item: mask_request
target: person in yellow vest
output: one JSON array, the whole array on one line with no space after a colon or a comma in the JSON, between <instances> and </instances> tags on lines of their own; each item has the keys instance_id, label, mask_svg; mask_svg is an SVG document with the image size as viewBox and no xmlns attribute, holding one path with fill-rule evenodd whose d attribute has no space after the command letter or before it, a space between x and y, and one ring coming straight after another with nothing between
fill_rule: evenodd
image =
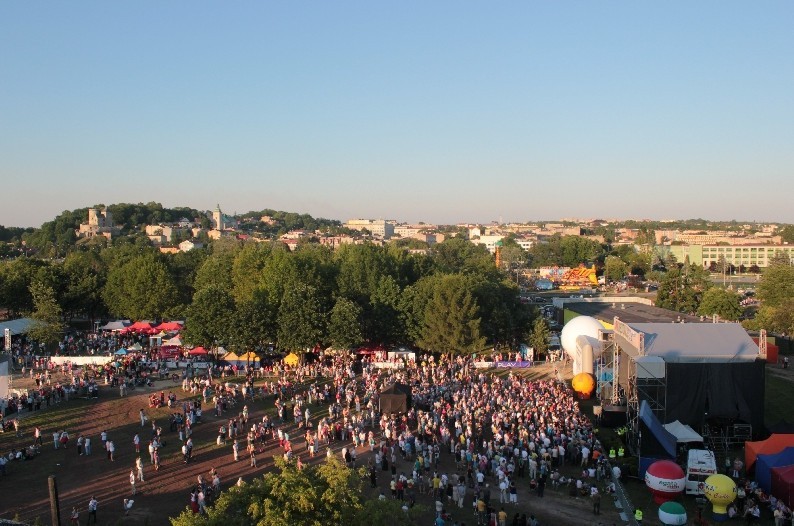
<instances>
[{"instance_id":1,"label":"person in yellow vest","mask_svg":"<svg viewBox=\"0 0 794 526\"><path fill-rule=\"evenodd\" d=\"M619 458L623 458L624 456L624 448L622 447L621 446L618 450L617 455Z\"/></svg>"},{"instance_id":2,"label":"person in yellow vest","mask_svg":"<svg viewBox=\"0 0 794 526\"><path fill-rule=\"evenodd\" d=\"M612 447L609 452L609 458L611 459L615 459L616 457L616 452L614 448L615 447Z\"/></svg>"},{"instance_id":3,"label":"person in yellow vest","mask_svg":"<svg viewBox=\"0 0 794 526\"><path fill-rule=\"evenodd\" d=\"M642 525L643 513L641 509L638 508L634 510L634 517L637 524L641 526Z\"/></svg>"}]
</instances>

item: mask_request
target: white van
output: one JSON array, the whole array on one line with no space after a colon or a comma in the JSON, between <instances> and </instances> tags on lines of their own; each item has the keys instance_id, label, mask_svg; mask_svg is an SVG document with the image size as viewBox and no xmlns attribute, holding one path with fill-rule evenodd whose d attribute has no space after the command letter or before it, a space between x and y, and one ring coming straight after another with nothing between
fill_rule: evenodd
<instances>
[{"instance_id":1,"label":"white van","mask_svg":"<svg viewBox=\"0 0 794 526\"><path fill-rule=\"evenodd\" d=\"M690 449L688 453L688 457L686 473L685 492L689 495L702 495L704 492L704 481L711 475L718 473L714 454L712 451L699 449Z\"/></svg>"}]
</instances>

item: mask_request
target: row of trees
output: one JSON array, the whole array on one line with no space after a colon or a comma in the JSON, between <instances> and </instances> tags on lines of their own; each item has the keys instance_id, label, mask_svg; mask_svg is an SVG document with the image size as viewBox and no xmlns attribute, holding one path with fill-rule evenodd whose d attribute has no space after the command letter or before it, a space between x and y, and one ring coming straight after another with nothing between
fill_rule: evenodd
<instances>
[{"instance_id":1,"label":"row of trees","mask_svg":"<svg viewBox=\"0 0 794 526\"><path fill-rule=\"evenodd\" d=\"M280 243L258 243L224 239L214 242L209 250L163 255L140 240L73 252L60 261L22 258L0 263L0 304L17 316L37 311L32 290L45 286L66 318L107 316L135 319L187 318L186 341L209 346L221 343L234 350L251 349L275 342L282 349L301 350L318 344L351 347L365 343L414 344L431 351L464 353L480 351L487 341L497 345L516 346L530 330L533 311L519 301L518 290L495 265L486 248L455 238L440 244L428 255L414 255L396 246L348 245L334 252L320 245L302 245L293 253Z\"/></svg>"}]
</instances>

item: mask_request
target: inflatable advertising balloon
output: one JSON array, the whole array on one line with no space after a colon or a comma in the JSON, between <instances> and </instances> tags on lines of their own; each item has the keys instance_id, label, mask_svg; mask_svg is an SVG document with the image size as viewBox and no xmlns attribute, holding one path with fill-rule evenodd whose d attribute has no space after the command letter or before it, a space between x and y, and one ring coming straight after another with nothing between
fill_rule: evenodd
<instances>
[{"instance_id":1,"label":"inflatable advertising balloon","mask_svg":"<svg viewBox=\"0 0 794 526\"><path fill-rule=\"evenodd\" d=\"M706 498L712 503L713 509L712 517L717 523L728 520L727 506L735 500L737 496L737 487L734 481L728 476L721 474L716 474L708 477L704 482L704 493Z\"/></svg>"},{"instance_id":2,"label":"inflatable advertising balloon","mask_svg":"<svg viewBox=\"0 0 794 526\"><path fill-rule=\"evenodd\" d=\"M685 488L685 474L682 468L674 462L669 460L659 460L650 465L645 474L645 483L652 493L655 504L662 504L682 494Z\"/></svg>"},{"instance_id":3,"label":"inflatable advertising balloon","mask_svg":"<svg viewBox=\"0 0 794 526\"><path fill-rule=\"evenodd\" d=\"M681 526L687 524L687 515L684 507L678 502L669 501L662 504L658 511L658 517L661 523L666 526Z\"/></svg>"}]
</instances>

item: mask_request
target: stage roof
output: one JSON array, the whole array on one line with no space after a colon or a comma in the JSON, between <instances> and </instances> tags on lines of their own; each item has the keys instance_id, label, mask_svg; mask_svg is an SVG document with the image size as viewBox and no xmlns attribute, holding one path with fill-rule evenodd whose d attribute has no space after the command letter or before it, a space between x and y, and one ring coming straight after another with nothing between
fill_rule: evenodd
<instances>
[{"instance_id":1,"label":"stage roof","mask_svg":"<svg viewBox=\"0 0 794 526\"><path fill-rule=\"evenodd\" d=\"M615 316L627 323L659 323L683 320L687 323L701 323L700 317L689 315L634 301L629 298L622 302L619 296L614 298L599 298L598 302L566 300L563 307L579 314L593 317L600 321L604 321L611 324Z\"/></svg>"},{"instance_id":2,"label":"stage roof","mask_svg":"<svg viewBox=\"0 0 794 526\"><path fill-rule=\"evenodd\" d=\"M0 323L0 338L3 335L6 328L10 329L11 335L17 335L27 333L36 321L31 318L21 318L19 319L11 320Z\"/></svg>"},{"instance_id":3,"label":"stage roof","mask_svg":"<svg viewBox=\"0 0 794 526\"><path fill-rule=\"evenodd\" d=\"M644 347L646 356L658 356L664 359L666 363L707 362L723 363L740 361L745 362L754 361L758 356L758 347L740 324L732 323L705 323L691 324L669 323L627 323L631 328L644 334Z\"/></svg>"}]
</instances>

